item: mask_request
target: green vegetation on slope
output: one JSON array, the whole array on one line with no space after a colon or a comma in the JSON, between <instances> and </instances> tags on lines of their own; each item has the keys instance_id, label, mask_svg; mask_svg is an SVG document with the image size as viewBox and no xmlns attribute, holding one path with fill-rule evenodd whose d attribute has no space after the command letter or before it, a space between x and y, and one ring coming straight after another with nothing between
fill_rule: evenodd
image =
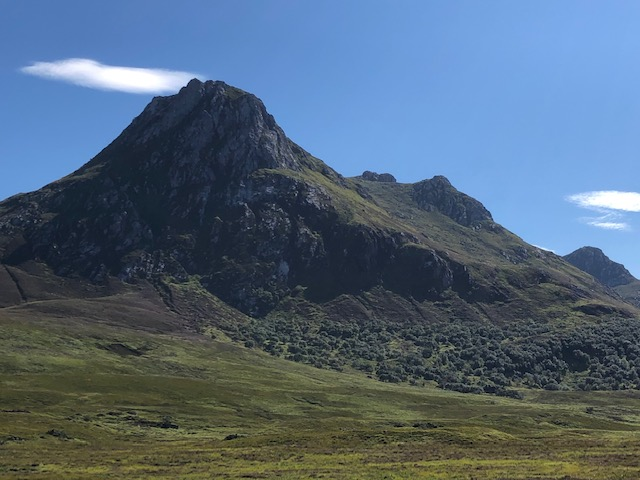
<instances>
[{"instance_id":1,"label":"green vegetation on slope","mask_svg":"<svg viewBox=\"0 0 640 480\"><path fill-rule=\"evenodd\" d=\"M640 418L637 414L640 398L636 391L614 393L525 391L525 400L513 400L484 395L466 395L429 388L377 382L360 373L320 370L231 344L220 332L215 340L178 332L170 326L180 320L150 297L126 291L110 297L77 301L70 316L70 300L46 300L0 310L0 350L0 475L4 478L276 478L608 478L634 478L640 476Z\"/></svg>"},{"instance_id":2,"label":"green vegetation on slope","mask_svg":"<svg viewBox=\"0 0 640 480\"><path fill-rule=\"evenodd\" d=\"M615 390L640 388L640 321L635 319L603 319L597 323L578 322L561 325L548 321L521 320L506 324L459 319L454 313L450 319L430 318L414 321L403 315L378 317L364 315L367 310L376 310L376 302L384 302L385 291L376 291L358 298L364 305L346 296L335 303L335 307L342 315L328 315L311 303L290 301L284 312L275 312L265 318L225 325L226 334L250 347L258 347L274 355L324 368L339 370L353 368L370 374L383 381L394 383L408 381L416 386L430 383L449 390L519 397L519 393L512 388L530 387L548 389Z\"/></svg>"}]
</instances>

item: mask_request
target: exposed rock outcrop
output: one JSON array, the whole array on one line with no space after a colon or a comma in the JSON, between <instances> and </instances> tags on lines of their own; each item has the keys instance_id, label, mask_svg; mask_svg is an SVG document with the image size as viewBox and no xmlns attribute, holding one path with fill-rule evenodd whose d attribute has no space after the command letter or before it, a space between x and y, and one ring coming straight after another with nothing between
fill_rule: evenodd
<instances>
[{"instance_id":1,"label":"exposed rock outcrop","mask_svg":"<svg viewBox=\"0 0 640 480\"><path fill-rule=\"evenodd\" d=\"M489 211L478 201L460 192L454 188L446 177L442 176L436 176L429 180L424 180L413 185L413 197L420 207L428 211L437 211L447 216L459 224L469 227L475 226L484 221L492 221L492 217Z\"/></svg>"},{"instance_id":2,"label":"exposed rock outcrop","mask_svg":"<svg viewBox=\"0 0 640 480\"><path fill-rule=\"evenodd\" d=\"M368 181L381 182L395 183L396 181L395 177L389 173L381 173L381 174L367 170L362 173L361 178Z\"/></svg>"}]
</instances>

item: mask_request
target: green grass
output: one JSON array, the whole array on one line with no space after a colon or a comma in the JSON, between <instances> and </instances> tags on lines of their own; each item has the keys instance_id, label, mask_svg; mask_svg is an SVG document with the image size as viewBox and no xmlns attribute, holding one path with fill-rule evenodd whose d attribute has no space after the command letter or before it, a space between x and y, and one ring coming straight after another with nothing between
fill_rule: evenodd
<instances>
[{"instance_id":1,"label":"green grass","mask_svg":"<svg viewBox=\"0 0 640 480\"><path fill-rule=\"evenodd\" d=\"M614 290L626 300L640 307L640 280L636 280L626 285L621 285L613 288Z\"/></svg>"},{"instance_id":2,"label":"green grass","mask_svg":"<svg viewBox=\"0 0 640 480\"><path fill-rule=\"evenodd\" d=\"M73 315L51 315L69 308L55 300L0 309L0 478L396 478L401 479L424 478L566 478L583 479L638 478L640 474L640 395L636 392L601 393L526 391L525 401L448 392L432 388L385 384L353 372L336 373L286 361L221 340L180 333L166 327L178 319L149 299L127 292L107 298L78 301ZM143 354L133 356L107 347L118 344ZM180 428L158 428L158 424L168 418ZM100 317L106 306L119 311L118 315ZM64 431L62 438L46 432Z\"/></svg>"}]
</instances>

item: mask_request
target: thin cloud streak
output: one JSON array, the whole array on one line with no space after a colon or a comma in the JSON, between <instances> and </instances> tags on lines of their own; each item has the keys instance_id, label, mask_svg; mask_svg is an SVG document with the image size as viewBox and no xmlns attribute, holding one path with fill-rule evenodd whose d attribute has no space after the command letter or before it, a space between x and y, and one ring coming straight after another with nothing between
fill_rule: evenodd
<instances>
[{"instance_id":1,"label":"thin cloud streak","mask_svg":"<svg viewBox=\"0 0 640 480\"><path fill-rule=\"evenodd\" d=\"M640 193L636 192L610 191L592 191L568 196L567 200L581 207L598 209L599 208L629 212L640 212Z\"/></svg>"},{"instance_id":2,"label":"thin cloud streak","mask_svg":"<svg viewBox=\"0 0 640 480\"><path fill-rule=\"evenodd\" d=\"M176 92L190 80L198 75L190 72L105 65L91 59L77 58L73 58L50 62L36 62L31 65L20 69L22 73L69 83L90 88L139 94L155 94Z\"/></svg>"},{"instance_id":3,"label":"thin cloud streak","mask_svg":"<svg viewBox=\"0 0 640 480\"><path fill-rule=\"evenodd\" d=\"M626 223L610 222L606 222L598 220L593 220L588 222L589 225L600 228L610 230L616 230L620 231L629 230L630 226Z\"/></svg>"}]
</instances>

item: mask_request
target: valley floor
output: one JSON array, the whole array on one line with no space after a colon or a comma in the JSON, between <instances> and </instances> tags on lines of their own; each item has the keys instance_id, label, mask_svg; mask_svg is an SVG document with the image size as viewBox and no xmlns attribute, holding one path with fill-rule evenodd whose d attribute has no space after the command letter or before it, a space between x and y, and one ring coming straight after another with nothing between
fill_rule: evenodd
<instances>
[{"instance_id":1,"label":"valley floor","mask_svg":"<svg viewBox=\"0 0 640 480\"><path fill-rule=\"evenodd\" d=\"M211 478L450 479L640 479L640 392L567 392L525 391L525 400L446 392L434 388L380 383L356 372L338 373L309 367L235 345L219 334L217 340L182 333L150 323L132 329L114 319L102 321L97 304L77 304L74 316L56 314L56 304L34 305L0 310L0 478L68 479L79 478L156 478L207 479Z\"/></svg>"}]
</instances>

